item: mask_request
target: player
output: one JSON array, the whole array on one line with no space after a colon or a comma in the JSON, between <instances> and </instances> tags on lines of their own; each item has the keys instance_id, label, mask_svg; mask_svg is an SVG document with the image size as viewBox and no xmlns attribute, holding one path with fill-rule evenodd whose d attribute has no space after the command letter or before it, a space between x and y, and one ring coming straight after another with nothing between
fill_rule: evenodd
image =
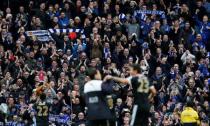
<instances>
[{"instance_id":1,"label":"player","mask_svg":"<svg viewBox=\"0 0 210 126\"><path fill-rule=\"evenodd\" d=\"M141 70L140 66L137 64L133 64L135 65L130 66L130 77L126 78L124 78L114 77L109 75L104 78L105 81L111 79L117 82L124 84L130 84L131 88L133 89L134 99L134 104L133 108L132 117L130 124L130 126L147 126L148 124L148 119L150 112L150 102L156 94L156 90L153 85L150 84L148 79L145 75L141 74L140 75Z\"/></svg>"},{"instance_id":2,"label":"player","mask_svg":"<svg viewBox=\"0 0 210 126\"><path fill-rule=\"evenodd\" d=\"M111 89L112 91L112 86L108 85L110 84L103 83L103 82L101 79L101 75L99 71L94 68L92 68L88 70L88 76L90 79L90 81L89 81L85 84L84 89L85 100L87 108L87 126L112 126L111 121L113 116L112 115L107 102L106 96Z\"/></svg>"},{"instance_id":3,"label":"player","mask_svg":"<svg viewBox=\"0 0 210 126\"><path fill-rule=\"evenodd\" d=\"M39 100L38 104L35 105L36 115L36 126L47 126L49 125L48 121L49 122L48 118L49 114L49 105L45 102L46 96L43 92L40 96L40 102Z\"/></svg>"}]
</instances>

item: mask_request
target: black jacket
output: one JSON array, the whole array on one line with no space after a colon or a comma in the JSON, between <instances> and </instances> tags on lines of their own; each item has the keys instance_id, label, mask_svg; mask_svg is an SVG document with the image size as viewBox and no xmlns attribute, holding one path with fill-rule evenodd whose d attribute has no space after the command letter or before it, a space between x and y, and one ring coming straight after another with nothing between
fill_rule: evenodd
<instances>
[{"instance_id":1,"label":"black jacket","mask_svg":"<svg viewBox=\"0 0 210 126\"><path fill-rule=\"evenodd\" d=\"M105 120L112 119L112 115L110 110L106 101L106 93L113 89L112 88L110 85L106 84L102 84L102 81L100 80L92 80L88 82L87 82L84 87L85 100L87 108L87 119L90 120Z\"/></svg>"}]
</instances>

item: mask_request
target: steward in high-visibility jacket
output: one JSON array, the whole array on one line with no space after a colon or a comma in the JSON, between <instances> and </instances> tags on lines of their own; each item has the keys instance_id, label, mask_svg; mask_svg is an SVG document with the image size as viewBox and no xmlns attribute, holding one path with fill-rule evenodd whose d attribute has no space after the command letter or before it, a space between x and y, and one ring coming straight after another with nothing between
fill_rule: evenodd
<instances>
[{"instance_id":1,"label":"steward in high-visibility jacket","mask_svg":"<svg viewBox=\"0 0 210 126\"><path fill-rule=\"evenodd\" d=\"M182 111L181 116L181 122L183 126L198 126L200 123L199 117L197 111L196 112L193 108L193 103L191 102L187 102L186 108L185 106L183 113Z\"/></svg>"}]
</instances>

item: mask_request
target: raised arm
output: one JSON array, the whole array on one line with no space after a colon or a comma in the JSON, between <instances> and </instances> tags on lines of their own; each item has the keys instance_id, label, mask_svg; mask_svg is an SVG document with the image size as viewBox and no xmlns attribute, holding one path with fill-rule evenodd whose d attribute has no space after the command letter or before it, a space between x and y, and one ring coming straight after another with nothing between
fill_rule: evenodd
<instances>
[{"instance_id":1,"label":"raised arm","mask_svg":"<svg viewBox=\"0 0 210 126\"><path fill-rule=\"evenodd\" d=\"M129 84L129 80L125 78L113 77L114 76L107 75L104 79L104 81L110 80L114 80L112 81L118 82L124 84Z\"/></svg>"}]
</instances>

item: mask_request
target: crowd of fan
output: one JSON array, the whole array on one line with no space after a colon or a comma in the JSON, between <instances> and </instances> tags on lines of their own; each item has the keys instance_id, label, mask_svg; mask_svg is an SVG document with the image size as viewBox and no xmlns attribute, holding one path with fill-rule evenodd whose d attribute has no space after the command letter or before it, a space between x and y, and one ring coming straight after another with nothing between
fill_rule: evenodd
<instances>
[{"instance_id":1,"label":"crowd of fan","mask_svg":"<svg viewBox=\"0 0 210 126\"><path fill-rule=\"evenodd\" d=\"M57 115L70 115L74 126L85 125L85 105L83 97L83 88L87 78L85 72L89 67L94 67L100 70L103 76L108 74L123 77L128 77L128 65L135 63L140 64L142 69L142 73L148 76L151 82L155 87L158 93L154 99L151 111L150 125L159 126L180 125L180 114L186 101L190 100L194 102L196 111L199 113L199 117L202 122L208 122L210 117L209 88L210 83L209 78L210 24L209 20L210 10L210 3L206 0L138 0L134 1L130 0L83 0L23 0L19 2L12 0L8 6L1 7L0 18L0 99L1 107L0 122L20 122L29 124L33 123L35 112L33 110L33 106L39 98L39 93L44 92L47 97L47 102L51 104L50 114ZM132 94L128 86L118 86L114 95L114 109L119 126L128 126L131 116L133 99ZM73 28L84 29L86 38L82 39L78 33L75 38L70 38L68 34L57 33L52 35L53 39L47 42L38 41L34 36L32 39L25 35L25 31L36 30L45 30L51 28L56 29ZM165 18L155 14L148 14L134 15L135 10L144 10L165 11ZM7 1L3 1L2 5L8 5Z\"/></svg>"}]
</instances>

